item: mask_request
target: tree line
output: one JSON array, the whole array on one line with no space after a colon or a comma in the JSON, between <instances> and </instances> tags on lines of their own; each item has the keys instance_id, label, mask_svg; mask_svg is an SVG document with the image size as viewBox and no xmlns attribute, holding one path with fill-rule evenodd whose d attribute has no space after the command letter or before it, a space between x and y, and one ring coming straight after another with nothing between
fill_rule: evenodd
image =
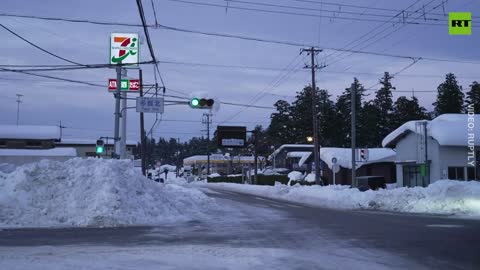
<instances>
[{"instance_id":1,"label":"tree line","mask_svg":"<svg viewBox=\"0 0 480 270\"><path fill-rule=\"evenodd\" d=\"M453 73L446 74L445 79L437 88L437 95L436 100L433 104L433 111L428 111L421 105L416 97L399 96L395 101L392 94L396 89L392 82L393 76L386 71L379 81L380 88L374 92L374 98L367 101L365 97L370 93L357 78L334 100L328 90L316 88L314 92L310 85L297 92L294 101L279 100L274 104L275 112L271 114L269 127L264 128L259 125L255 127L258 138L258 154L265 156L270 154L272 150L283 144L307 143L306 138L313 135L313 128L312 101L317 108L319 124L319 141L321 146L328 147L350 147L350 135L351 91L355 92L357 143L357 147L381 147L381 143L384 137L407 121L424 119L429 120L439 115L447 113L465 113L468 105L474 104L476 114L480 113L480 85L476 80L470 85L468 90L465 94ZM157 159L163 163L180 164L183 158L194 155L205 155L208 142L206 138L191 138L188 142L181 143L172 138L168 140L161 138L157 141L149 139L147 143L147 164L153 164ZM249 148L231 151L232 155L253 153L253 138L249 138ZM213 154L218 151L215 136L210 142L210 150Z\"/></svg>"}]
</instances>

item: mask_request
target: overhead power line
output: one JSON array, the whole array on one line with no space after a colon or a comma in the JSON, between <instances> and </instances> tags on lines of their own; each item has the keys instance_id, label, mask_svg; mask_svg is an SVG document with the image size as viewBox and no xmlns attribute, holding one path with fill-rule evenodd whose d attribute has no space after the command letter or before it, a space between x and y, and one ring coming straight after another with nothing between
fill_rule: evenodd
<instances>
[{"instance_id":1,"label":"overhead power line","mask_svg":"<svg viewBox=\"0 0 480 270\"><path fill-rule=\"evenodd\" d=\"M37 45L25 38L21 36L15 32L4 25L0 23L0 27L4 28L4 29L17 37L22 40L34 47L54 57L70 63L78 65L83 65L79 63L62 57L47 50Z\"/></svg>"},{"instance_id":2,"label":"overhead power line","mask_svg":"<svg viewBox=\"0 0 480 270\"><path fill-rule=\"evenodd\" d=\"M74 80L65 78L47 75L37 74L29 72L19 70L15 70L3 68L0 68L0 70L13 72L33 76L47 78L55 80L70 82L86 85L105 88L105 85L96 84L83 81Z\"/></svg>"},{"instance_id":3,"label":"overhead power line","mask_svg":"<svg viewBox=\"0 0 480 270\"><path fill-rule=\"evenodd\" d=\"M294 12L274 10L256 8L252 8L235 6L230 5L229 8L233 9L249 11L268 13L289 15L293 15L307 17L311 17L318 18L319 16L318 14L314 14ZM369 22L388 22L388 21L380 19L361 18L349 17L336 16L322 15L322 17L326 18L346 20L362 21ZM225 8L225 6L221 4L206 3L198 2L183 0L166 0L168 1L204 6L216 7L221 8ZM438 23L429 23L425 22L419 23L403 22L408 24L423 25L440 26L444 26L444 24ZM259 3L254 3L257 4Z\"/></svg>"},{"instance_id":4,"label":"overhead power line","mask_svg":"<svg viewBox=\"0 0 480 270\"><path fill-rule=\"evenodd\" d=\"M157 27L153 25L147 25L148 28L161 29L179 32L227 38L239 39L243 40L267 43L298 47L317 47L317 45L288 41L273 40L264 38L230 34L214 32L201 31L175 27L159 24ZM70 19L60 18L19 15L0 13L0 16L27 18L32 19L47 20L62 21L74 23L89 23L107 25L120 26L143 27L142 25L136 24L109 22L103 22L87 20ZM369 51L353 50L331 47L320 47L325 50L351 52L361 54L373 55L389 57L411 59L420 57L418 56L409 56L392 54ZM423 60L438 61L462 63L476 64L480 64L480 62L456 59L447 59L426 57L422 57Z\"/></svg>"}]
</instances>

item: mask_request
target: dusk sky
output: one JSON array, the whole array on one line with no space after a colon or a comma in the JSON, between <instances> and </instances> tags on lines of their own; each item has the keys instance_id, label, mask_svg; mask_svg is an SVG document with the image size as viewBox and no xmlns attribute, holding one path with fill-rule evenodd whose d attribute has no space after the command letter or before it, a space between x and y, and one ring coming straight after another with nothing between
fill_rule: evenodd
<instances>
[{"instance_id":1,"label":"dusk sky","mask_svg":"<svg viewBox=\"0 0 480 270\"><path fill-rule=\"evenodd\" d=\"M480 28L475 28L480 11L480 2L471 0L449 1L442 6L442 0L413 0L403 1L357 0L327 1L265 0L235 1L213 0L190 0L186 1L154 0L158 24L191 30L252 37L311 45L321 48L342 48L407 56L480 62ZM156 57L161 61L254 67L262 69L219 67L160 63L159 67L167 89L166 94L187 97L194 92L207 92L221 101L270 107L277 99L293 100L296 93L311 82L310 72L301 68L310 61L299 54L301 47L244 40L150 28L150 34ZM114 70L106 68L90 70L37 72L41 74L106 85L102 88L2 71L0 75L0 124L16 124L16 94L24 94L19 123L37 125L57 125L60 120L65 127L64 138L86 138L95 139L100 136L113 136L113 122L114 102L113 95L107 91L107 79L116 77ZM11 17L3 15L29 15L139 24L141 22L135 1L88 0L70 1L3 0L0 19L1 24L41 47L67 59L85 64L108 64L110 32L137 32L144 38L143 29L139 27L107 26ZM413 62L409 59L342 52L326 49L316 58L328 66L317 72L317 87L329 90L334 100L357 77L365 88L379 89L375 85L385 70L395 74ZM414 91L423 106L431 111L436 95L435 91L447 72L454 72L465 91L474 80L480 80L478 64L422 60L398 74L392 82L398 91ZM179 138L183 141L205 134L201 121L204 110L193 110L186 105L166 107L161 121L154 131L154 137ZM58 65L69 64L40 51L0 27L1 38L0 65ZM268 126L271 109L250 108L223 105L214 113L212 131L221 123L225 125ZM448 34L448 11L471 12L473 28L471 36L452 36ZM398 11L413 5L408 11L418 10L425 6L426 15L412 14L406 20L419 24L402 24L397 18L388 23L345 19L356 18L389 21ZM128 115L128 140L139 140L139 115L131 109ZM154 83L153 65L142 65L145 83ZM156 24L151 2L143 0L148 24ZM141 61L152 60L145 41L141 46ZM251 9L263 9L294 13L311 14L307 16L261 12ZM147 114L145 127L150 128L155 118L155 114ZM412 92L395 92L394 99L403 95L411 97ZM252 4L252 3L289 6L297 9ZM334 5L330 3L368 7L368 9ZM138 77L136 70L129 70L129 78ZM208 3L220 6L195 5L191 3ZM369 91L368 99L372 98L374 91ZM250 8L243 11L234 7ZM273 83L279 78L284 78L278 83ZM374 41L387 34L382 40Z\"/></svg>"}]
</instances>

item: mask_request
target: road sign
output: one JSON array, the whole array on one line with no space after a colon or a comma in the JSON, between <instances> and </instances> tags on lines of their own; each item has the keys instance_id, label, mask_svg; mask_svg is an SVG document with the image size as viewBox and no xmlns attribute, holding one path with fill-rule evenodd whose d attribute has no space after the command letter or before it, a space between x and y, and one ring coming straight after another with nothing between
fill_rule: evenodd
<instances>
[{"instance_id":1,"label":"road sign","mask_svg":"<svg viewBox=\"0 0 480 270\"><path fill-rule=\"evenodd\" d=\"M164 111L164 99L162 98L150 97L137 97L136 100L136 111L138 112L151 113L158 113L162 114Z\"/></svg>"},{"instance_id":2,"label":"road sign","mask_svg":"<svg viewBox=\"0 0 480 270\"><path fill-rule=\"evenodd\" d=\"M138 66L139 58L139 38L137 33L112 33L110 39L110 58L109 63L114 65L119 63L126 64L134 64L131 66Z\"/></svg>"},{"instance_id":3,"label":"road sign","mask_svg":"<svg viewBox=\"0 0 480 270\"><path fill-rule=\"evenodd\" d=\"M335 157L333 157L331 161L333 164L337 163L337 158Z\"/></svg>"},{"instance_id":4,"label":"road sign","mask_svg":"<svg viewBox=\"0 0 480 270\"><path fill-rule=\"evenodd\" d=\"M138 79L122 79L121 82L121 91L126 92L138 92L140 88L140 83ZM109 79L108 86L109 93L110 92L115 92L117 87L117 80L115 79Z\"/></svg>"},{"instance_id":5,"label":"road sign","mask_svg":"<svg viewBox=\"0 0 480 270\"><path fill-rule=\"evenodd\" d=\"M333 163L332 168L333 173L338 173L340 170L340 166L338 164L334 164Z\"/></svg>"},{"instance_id":6,"label":"road sign","mask_svg":"<svg viewBox=\"0 0 480 270\"><path fill-rule=\"evenodd\" d=\"M246 147L246 127L238 126L217 126L217 143L219 147L234 148L241 148Z\"/></svg>"}]
</instances>

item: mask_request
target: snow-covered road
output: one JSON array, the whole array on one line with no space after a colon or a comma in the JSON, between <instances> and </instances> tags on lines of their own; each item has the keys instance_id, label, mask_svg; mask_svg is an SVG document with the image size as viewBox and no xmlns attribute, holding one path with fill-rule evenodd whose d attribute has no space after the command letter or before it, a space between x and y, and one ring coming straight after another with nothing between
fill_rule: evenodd
<instances>
[{"instance_id":1,"label":"snow-covered road","mask_svg":"<svg viewBox=\"0 0 480 270\"><path fill-rule=\"evenodd\" d=\"M345 211L321 209L267 198L219 190L203 189L207 194L215 199L222 208L212 210L213 219L150 227L91 228L41 229L0 230L0 269L238 269L431 269L473 269L480 264L478 257L471 257L479 247L480 240L478 234L480 222L476 221L407 215L397 215L359 211ZM471 247L472 252L465 251L465 247ZM411 238L404 238L410 232Z\"/></svg>"}]
</instances>

